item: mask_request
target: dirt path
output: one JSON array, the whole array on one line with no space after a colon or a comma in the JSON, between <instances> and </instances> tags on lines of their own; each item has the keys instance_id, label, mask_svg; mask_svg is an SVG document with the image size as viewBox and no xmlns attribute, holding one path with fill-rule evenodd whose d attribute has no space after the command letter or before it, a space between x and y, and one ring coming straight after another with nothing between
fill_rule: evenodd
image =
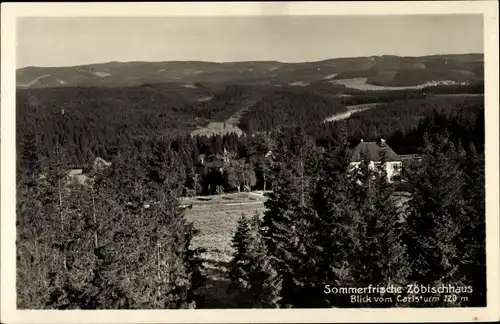
<instances>
[{"instance_id":1,"label":"dirt path","mask_svg":"<svg viewBox=\"0 0 500 324\"><path fill-rule=\"evenodd\" d=\"M227 124L231 124L235 126L239 125L239 121L243 114L252 106L257 102L252 101L250 102L245 104L244 107L235 112L235 113L224 122Z\"/></svg>"},{"instance_id":2,"label":"dirt path","mask_svg":"<svg viewBox=\"0 0 500 324\"><path fill-rule=\"evenodd\" d=\"M222 204L220 205L227 206L232 206L247 205L262 204L265 202L261 201L256 201L258 202L246 202L234 203L230 203Z\"/></svg>"},{"instance_id":3,"label":"dirt path","mask_svg":"<svg viewBox=\"0 0 500 324\"><path fill-rule=\"evenodd\" d=\"M191 133L192 136L206 136L210 137L218 134L225 135L223 134L235 133L239 136L245 133L238 127L240 118L255 102L253 101L244 105L245 106L234 113L234 114L223 122L210 122L207 126L193 130Z\"/></svg>"},{"instance_id":4,"label":"dirt path","mask_svg":"<svg viewBox=\"0 0 500 324\"><path fill-rule=\"evenodd\" d=\"M347 106L348 111L338 114L333 115L329 117L324 120L324 123L329 122L345 119L346 119L352 116L351 115L365 110L372 109L380 105L382 103L369 103L371 104L367 104L355 105Z\"/></svg>"}]
</instances>

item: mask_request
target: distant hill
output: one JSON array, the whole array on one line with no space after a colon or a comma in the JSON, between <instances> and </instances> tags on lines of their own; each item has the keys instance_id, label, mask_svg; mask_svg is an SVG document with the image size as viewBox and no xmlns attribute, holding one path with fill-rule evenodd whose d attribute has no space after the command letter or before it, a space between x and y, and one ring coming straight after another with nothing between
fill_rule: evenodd
<instances>
[{"instance_id":1,"label":"distant hill","mask_svg":"<svg viewBox=\"0 0 500 324\"><path fill-rule=\"evenodd\" d=\"M114 62L68 67L25 67L16 71L16 84L18 88L32 88L78 86L136 86L148 83L175 83L187 87L198 88L202 84L208 83L221 85L238 84L243 85L289 87L306 87L312 84L324 87L349 84L346 79L361 79L368 84L380 86L416 86L433 81L452 81L458 83L474 83L484 79L484 54L458 54L456 55L438 55L418 57L379 56L331 59L315 62L293 63L284 63L275 61L235 62L220 63L196 61L146 62Z\"/></svg>"}]
</instances>

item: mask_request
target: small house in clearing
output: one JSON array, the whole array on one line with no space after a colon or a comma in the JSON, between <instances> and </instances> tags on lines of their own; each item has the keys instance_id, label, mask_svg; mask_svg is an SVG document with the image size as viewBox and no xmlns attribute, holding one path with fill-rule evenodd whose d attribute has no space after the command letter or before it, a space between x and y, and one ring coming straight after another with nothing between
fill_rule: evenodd
<instances>
[{"instance_id":1,"label":"small house in clearing","mask_svg":"<svg viewBox=\"0 0 500 324\"><path fill-rule=\"evenodd\" d=\"M350 165L352 169L359 167L365 157L369 160L369 168L373 169L381 163L382 152L385 151L385 168L389 182L398 182L401 180L402 160L399 155L394 152L394 150L387 145L384 139L382 139L377 142L364 142L363 140L355 147L351 158Z\"/></svg>"},{"instance_id":2,"label":"small house in clearing","mask_svg":"<svg viewBox=\"0 0 500 324\"><path fill-rule=\"evenodd\" d=\"M86 167L85 169L81 168L76 169L72 169L68 171L67 180L67 184L74 183L78 184L83 186L90 187L90 183L91 177L89 173L92 169L95 173L101 171L111 166L111 162L109 162L99 157L97 157L94 161L92 168Z\"/></svg>"}]
</instances>

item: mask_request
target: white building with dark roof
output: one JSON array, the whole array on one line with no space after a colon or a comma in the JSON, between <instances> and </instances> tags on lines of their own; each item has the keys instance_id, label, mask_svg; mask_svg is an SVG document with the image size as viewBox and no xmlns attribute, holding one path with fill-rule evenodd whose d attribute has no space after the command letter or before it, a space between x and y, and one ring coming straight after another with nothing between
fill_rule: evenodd
<instances>
[{"instance_id":1,"label":"white building with dark roof","mask_svg":"<svg viewBox=\"0 0 500 324\"><path fill-rule=\"evenodd\" d=\"M369 160L369 168L373 169L381 163L381 156L385 150L385 167L389 183L390 182L400 181L401 177L402 164L402 160L399 155L395 153L393 149L388 146L382 138L379 142L365 142L362 140L355 148L351 157L350 165L352 169L359 167L365 157Z\"/></svg>"}]
</instances>

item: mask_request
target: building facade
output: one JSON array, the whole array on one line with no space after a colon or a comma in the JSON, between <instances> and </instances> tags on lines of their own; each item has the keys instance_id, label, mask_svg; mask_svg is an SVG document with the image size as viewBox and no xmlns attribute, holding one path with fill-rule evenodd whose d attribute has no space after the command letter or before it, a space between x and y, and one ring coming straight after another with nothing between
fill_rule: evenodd
<instances>
[{"instance_id":1,"label":"building facade","mask_svg":"<svg viewBox=\"0 0 500 324\"><path fill-rule=\"evenodd\" d=\"M387 174L387 180L390 182L401 182L402 160L399 155L394 152L385 142L382 138L379 142L365 142L362 140L355 148L351 157L350 166L352 170L357 169L366 158L369 162L369 168L373 170L382 163L382 156L385 155L385 170Z\"/></svg>"}]
</instances>

